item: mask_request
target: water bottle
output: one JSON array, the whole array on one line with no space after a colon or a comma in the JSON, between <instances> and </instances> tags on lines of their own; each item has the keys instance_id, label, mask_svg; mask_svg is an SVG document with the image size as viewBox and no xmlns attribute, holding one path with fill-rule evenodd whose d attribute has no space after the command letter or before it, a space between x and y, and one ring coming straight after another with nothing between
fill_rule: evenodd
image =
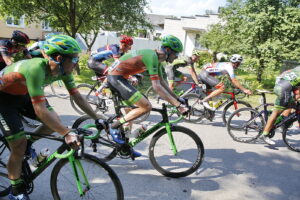
<instances>
[{"instance_id":1,"label":"water bottle","mask_svg":"<svg viewBox=\"0 0 300 200\"><path fill-rule=\"evenodd\" d=\"M130 135L130 137L136 138L137 137L141 134L146 131L147 127L147 125L142 125L142 126L134 130Z\"/></svg>"},{"instance_id":2,"label":"water bottle","mask_svg":"<svg viewBox=\"0 0 300 200\"><path fill-rule=\"evenodd\" d=\"M36 152L35 149L31 146L29 146L28 151L30 156L30 160L29 158L31 164L35 167L37 167L39 163L38 161L38 157Z\"/></svg>"},{"instance_id":3,"label":"water bottle","mask_svg":"<svg viewBox=\"0 0 300 200\"><path fill-rule=\"evenodd\" d=\"M48 148L45 148L41 150L37 158L39 164L46 160L46 159L50 154L50 152Z\"/></svg>"},{"instance_id":4,"label":"water bottle","mask_svg":"<svg viewBox=\"0 0 300 200\"><path fill-rule=\"evenodd\" d=\"M217 108L222 105L223 102L222 99L220 100L215 104L217 105L214 105L214 108Z\"/></svg>"}]
</instances>

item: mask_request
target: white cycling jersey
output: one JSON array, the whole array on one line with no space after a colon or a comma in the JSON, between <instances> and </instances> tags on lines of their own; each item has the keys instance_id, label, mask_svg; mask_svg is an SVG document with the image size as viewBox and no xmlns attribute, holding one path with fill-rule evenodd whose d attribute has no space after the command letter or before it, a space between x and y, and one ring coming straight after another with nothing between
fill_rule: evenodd
<instances>
[{"instance_id":1,"label":"white cycling jersey","mask_svg":"<svg viewBox=\"0 0 300 200\"><path fill-rule=\"evenodd\" d=\"M203 68L204 69L211 75L218 76L222 75L227 74L231 77L229 78L235 78L234 69L231 63L229 62L220 62L218 63L205 65Z\"/></svg>"}]
</instances>

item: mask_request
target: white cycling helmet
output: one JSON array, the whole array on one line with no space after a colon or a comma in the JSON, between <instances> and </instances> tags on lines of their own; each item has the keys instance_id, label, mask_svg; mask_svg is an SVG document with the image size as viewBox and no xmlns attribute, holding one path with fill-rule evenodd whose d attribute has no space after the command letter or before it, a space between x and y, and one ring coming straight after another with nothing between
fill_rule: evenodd
<instances>
[{"instance_id":1,"label":"white cycling helmet","mask_svg":"<svg viewBox=\"0 0 300 200\"><path fill-rule=\"evenodd\" d=\"M243 57L241 55L237 54L233 54L230 59L230 62L235 63L241 63L243 61Z\"/></svg>"}]
</instances>

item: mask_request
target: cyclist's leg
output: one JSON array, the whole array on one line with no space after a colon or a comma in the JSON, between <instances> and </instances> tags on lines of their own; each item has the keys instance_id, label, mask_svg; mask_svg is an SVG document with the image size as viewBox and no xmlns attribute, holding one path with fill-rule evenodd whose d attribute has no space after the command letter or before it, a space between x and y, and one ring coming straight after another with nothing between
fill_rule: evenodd
<instances>
[{"instance_id":1,"label":"cyclist's leg","mask_svg":"<svg viewBox=\"0 0 300 200\"><path fill-rule=\"evenodd\" d=\"M218 79L214 77L209 75L207 71L203 70L202 70L199 75L200 80L205 84L213 88L216 88L216 90L215 90L203 99L203 102L205 102L214 97L220 95L223 91L224 93L225 88L224 84L218 80Z\"/></svg>"},{"instance_id":2,"label":"cyclist's leg","mask_svg":"<svg viewBox=\"0 0 300 200\"><path fill-rule=\"evenodd\" d=\"M22 105L24 98L21 96L14 97L11 95L2 93L0 96L0 127L9 145L11 153L7 164L8 176L11 181L12 187L12 194L15 195L25 193L24 185L21 179L20 180L21 172L22 162L26 148L27 141L25 135L24 128L22 123L21 118L18 112L18 107Z\"/></svg>"}]
</instances>

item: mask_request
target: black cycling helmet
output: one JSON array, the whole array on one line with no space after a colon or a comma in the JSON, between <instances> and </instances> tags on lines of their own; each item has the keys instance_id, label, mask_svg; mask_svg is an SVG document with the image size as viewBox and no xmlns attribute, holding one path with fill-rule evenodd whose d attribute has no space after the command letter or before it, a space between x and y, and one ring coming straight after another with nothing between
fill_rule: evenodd
<instances>
[{"instance_id":1,"label":"black cycling helmet","mask_svg":"<svg viewBox=\"0 0 300 200\"><path fill-rule=\"evenodd\" d=\"M12 35L12 39L18 43L27 44L31 43L30 42L30 40L28 36L28 35L20 31L16 30L14 31L13 31Z\"/></svg>"}]
</instances>

